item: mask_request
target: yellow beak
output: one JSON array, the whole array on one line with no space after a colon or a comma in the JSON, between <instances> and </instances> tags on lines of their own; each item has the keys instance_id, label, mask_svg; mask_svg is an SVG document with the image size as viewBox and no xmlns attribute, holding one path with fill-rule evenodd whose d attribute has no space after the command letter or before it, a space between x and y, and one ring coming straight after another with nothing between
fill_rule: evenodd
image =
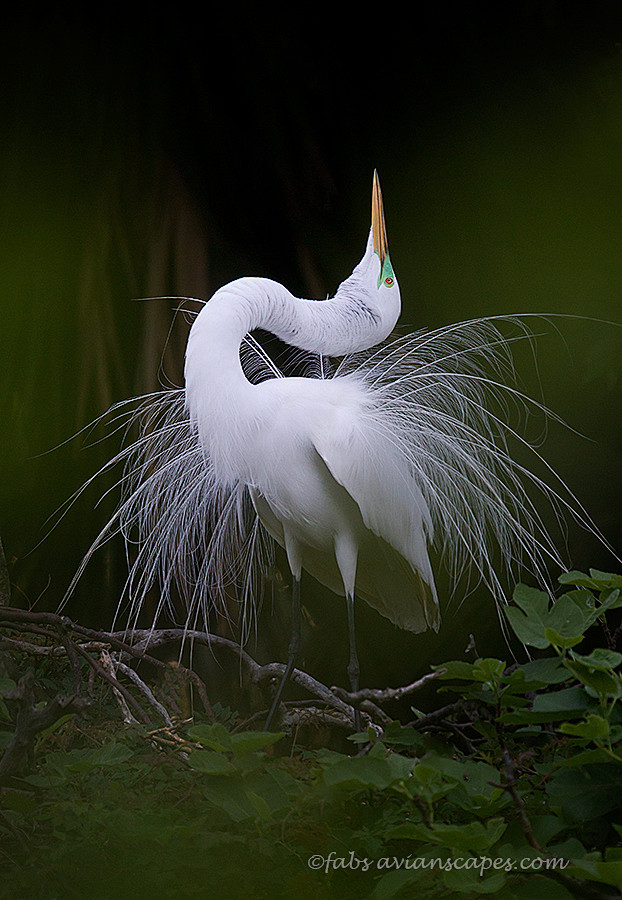
<instances>
[{"instance_id":1,"label":"yellow beak","mask_svg":"<svg viewBox=\"0 0 622 900\"><path fill-rule=\"evenodd\" d=\"M388 254L388 246L381 189L377 173L374 169L372 192L372 227L374 251L378 254L382 269L385 259Z\"/></svg>"}]
</instances>

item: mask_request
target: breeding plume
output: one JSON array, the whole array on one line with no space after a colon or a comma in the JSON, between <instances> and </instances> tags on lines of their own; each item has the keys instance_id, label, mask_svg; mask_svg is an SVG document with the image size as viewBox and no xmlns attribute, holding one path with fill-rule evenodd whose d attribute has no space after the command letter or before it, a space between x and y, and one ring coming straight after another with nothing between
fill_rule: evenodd
<instances>
[{"instance_id":1,"label":"breeding plume","mask_svg":"<svg viewBox=\"0 0 622 900\"><path fill-rule=\"evenodd\" d=\"M430 557L445 563L456 580L467 567L502 601L501 568L525 565L542 581L549 563L563 565L539 517L533 491L557 509L574 504L562 499L560 482L553 488L511 457L507 438L517 438L507 419L509 406L532 403L512 384L511 341L530 336L518 319L480 319L398 337L391 336L400 314L400 290L389 256L379 181L373 175L372 224L363 258L332 298L320 301L295 298L284 286L264 278L244 277L220 288L197 314L188 339L184 388L145 396L127 415L139 424L139 437L109 464L125 461L120 508L89 553L118 529L137 547L126 590L130 603L130 622L135 620L148 589L157 584L162 605L175 595L185 599L188 626L222 608L235 586L244 633L248 632L265 565L269 565L275 542L285 549L293 581L292 627L288 672L299 650L300 582L303 569L346 601L350 641L349 674L353 690L358 688L358 665L354 635L354 601L364 601L399 627L416 633L440 626L439 604ZM287 377L272 363L251 335L260 328L309 355L317 364L303 376ZM513 337L501 332L507 324L515 329Z\"/></svg>"}]
</instances>

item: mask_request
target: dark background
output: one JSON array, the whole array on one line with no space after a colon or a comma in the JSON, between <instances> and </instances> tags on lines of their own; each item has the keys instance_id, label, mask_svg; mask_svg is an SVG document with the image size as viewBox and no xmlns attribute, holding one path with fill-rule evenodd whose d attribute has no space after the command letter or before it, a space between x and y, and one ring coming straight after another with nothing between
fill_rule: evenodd
<instances>
[{"instance_id":1,"label":"dark background","mask_svg":"<svg viewBox=\"0 0 622 900\"><path fill-rule=\"evenodd\" d=\"M283 282L297 295L319 297L332 293L362 255L369 226L372 169L381 174L391 254L405 303L401 323L420 329L485 314L528 312L560 313L591 318L556 320L538 342L538 368L546 402L585 438L552 424L543 452L580 498L614 547L620 548L622 328L591 320L622 321L622 31L618 4L529 3L452 5L358 13L343 23L328 12L246 15L236 8L151 9L143 16L31 14L4 16L0 60L1 447L0 530L10 567L14 603L55 609L83 555L115 504L110 497L94 508L102 487L89 489L50 533L47 520L119 445L115 438L87 448L84 438L68 439L116 401L157 387L162 375L179 384L187 326L170 303L134 303L136 297L173 293L206 298L223 283L244 274L266 275ZM361 605L358 614L363 683L394 683L421 674L429 662L462 655L471 632L481 653L504 652L496 615L484 590L452 599L439 636L407 636ZM346 677L345 605L305 580L304 594L314 625L306 624L307 666L331 681ZM123 548L113 543L91 563L68 610L74 618L106 628L111 621L124 578ZM610 569L618 564L598 542L570 524L567 538L569 565ZM264 609L261 653L274 657L286 653L289 619L277 602L274 615Z\"/></svg>"}]
</instances>

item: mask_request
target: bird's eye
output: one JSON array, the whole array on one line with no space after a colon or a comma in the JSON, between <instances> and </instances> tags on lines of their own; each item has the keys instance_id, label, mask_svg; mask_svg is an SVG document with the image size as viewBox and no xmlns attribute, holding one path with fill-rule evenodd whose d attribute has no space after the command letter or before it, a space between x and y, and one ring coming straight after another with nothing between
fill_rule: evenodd
<instances>
[{"instance_id":1,"label":"bird's eye","mask_svg":"<svg viewBox=\"0 0 622 900\"><path fill-rule=\"evenodd\" d=\"M391 287L394 283L394 279L390 276L389 276L385 278L384 282L387 287Z\"/></svg>"}]
</instances>

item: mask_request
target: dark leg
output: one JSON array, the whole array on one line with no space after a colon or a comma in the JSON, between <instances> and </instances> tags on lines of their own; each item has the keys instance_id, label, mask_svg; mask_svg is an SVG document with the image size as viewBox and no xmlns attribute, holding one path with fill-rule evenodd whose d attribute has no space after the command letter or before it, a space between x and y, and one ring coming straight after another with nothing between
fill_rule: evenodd
<instances>
[{"instance_id":1,"label":"dark leg","mask_svg":"<svg viewBox=\"0 0 622 900\"><path fill-rule=\"evenodd\" d=\"M294 578L292 586L292 609L291 638L288 653L288 659L286 669L278 688L271 707L263 729L265 731L269 731L273 719L279 704L283 690L290 676L300 652L301 636L301 612L300 589L300 580Z\"/></svg>"},{"instance_id":2,"label":"dark leg","mask_svg":"<svg viewBox=\"0 0 622 900\"><path fill-rule=\"evenodd\" d=\"M359 676L360 672L356 646L354 614L354 596L349 594L346 598L347 605L349 637L350 657L347 671L350 679L351 692L356 693L359 689ZM360 732L360 714L358 708L355 707L355 731Z\"/></svg>"}]
</instances>

